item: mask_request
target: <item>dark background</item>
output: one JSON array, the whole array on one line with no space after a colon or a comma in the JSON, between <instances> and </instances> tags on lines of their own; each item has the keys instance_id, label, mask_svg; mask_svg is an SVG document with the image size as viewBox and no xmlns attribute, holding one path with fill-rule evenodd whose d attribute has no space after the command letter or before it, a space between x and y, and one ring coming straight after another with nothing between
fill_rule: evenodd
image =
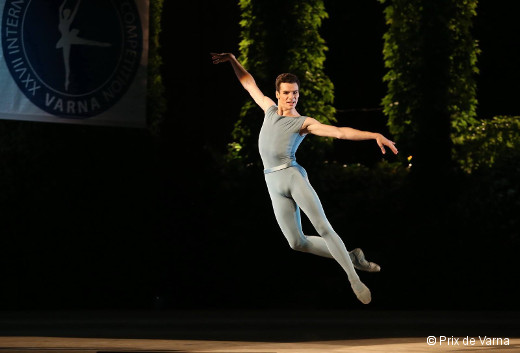
<instances>
[{"instance_id":1,"label":"dark background","mask_svg":"<svg viewBox=\"0 0 520 353\"><path fill-rule=\"evenodd\" d=\"M164 82L168 109L160 138L142 130L10 122L3 123L2 214L0 274L2 281L0 308L9 310L60 309L134 309L157 310L182 309L361 309L341 268L333 261L290 250L273 217L261 170L249 173L247 184L217 167L242 104L248 98L228 65L212 66L209 52L238 52L240 11L235 1L165 1L161 37ZM496 234L461 234L445 227L411 234L408 215L388 210L393 203L370 205L370 184L346 180L359 195L354 205L334 194L334 187L320 184L318 174L311 175L329 218L349 248L360 247L384 269L380 274L360 274L373 293L373 303L364 309L516 309L518 265L491 245ZM386 120L379 107L385 93L382 39L385 27L382 5L375 1L329 1L325 2L330 17L323 24L321 32L329 47L325 69L335 85L338 124L387 133ZM518 115L518 28L514 9L504 2L480 1L473 34L480 44L478 85L479 117L486 119L501 114ZM379 149L370 142L335 142L334 158L340 163L372 165L381 159ZM364 210L362 219L352 217L356 209ZM275 93L261 87L272 98Z\"/></svg>"}]
</instances>

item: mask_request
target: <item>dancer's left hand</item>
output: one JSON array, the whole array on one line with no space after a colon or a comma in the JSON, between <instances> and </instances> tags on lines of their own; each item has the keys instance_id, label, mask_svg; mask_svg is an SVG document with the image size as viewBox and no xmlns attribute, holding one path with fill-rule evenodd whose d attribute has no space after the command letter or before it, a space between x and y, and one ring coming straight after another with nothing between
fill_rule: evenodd
<instances>
[{"instance_id":1,"label":"dancer's left hand","mask_svg":"<svg viewBox=\"0 0 520 353\"><path fill-rule=\"evenodd\" d=\"M397 148L395 146L395 142L392 141L380 134L378 134L377 138L376 136L376 141L379 146L380 147L383 154L386 154L386 151L385 146L386 146L395 154L399 153L398 152Z\"/></svg>"}]
</instances>

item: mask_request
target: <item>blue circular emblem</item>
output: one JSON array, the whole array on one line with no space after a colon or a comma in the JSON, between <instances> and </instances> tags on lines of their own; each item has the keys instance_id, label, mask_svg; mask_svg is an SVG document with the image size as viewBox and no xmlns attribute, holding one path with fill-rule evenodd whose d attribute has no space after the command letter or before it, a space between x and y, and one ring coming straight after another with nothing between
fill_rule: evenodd
<instances>
[{"instance_id":1,"label":"blue circular emblem","mask_svg":"<svg viewBox=\"0 0 520 353\"><path fill-rule=\"evenodd\" d=\"M134 0L5 0L1 30L3 54L10 73L20 89L31 102L46 112L59 117L81 119L98 115L113 106L124 94L132 83L140 64L143 47L143 33L138 11Z\"/></svg>"}]
</instances>

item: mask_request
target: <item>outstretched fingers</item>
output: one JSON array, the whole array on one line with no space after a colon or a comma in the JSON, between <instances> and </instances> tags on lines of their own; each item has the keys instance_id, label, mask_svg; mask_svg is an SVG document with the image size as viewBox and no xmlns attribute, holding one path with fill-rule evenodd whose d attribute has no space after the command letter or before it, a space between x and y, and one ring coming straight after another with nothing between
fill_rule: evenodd
<instances>
[{"instance_id":1,"label":"outstretched fingers","mask_svg":"<svg viewBox=\"0 0 520 353\"><path fill-rule=\"evenodd\" d=\"M217 64L221 62L220 57L220 55L215 53L210 53L211 55L212 60L213 64Z\"/></svg>"},{"instance_id":2,"label":"outstretched fingers","mask_svg":"<svg viewBox=\"0 0 520 353\"><path fill-rule=\"evenodd\" d=\"M396 147L395 146L395 142L388 140L387 140L389 143L387 145L391 150L394 154L398 154L398 151Z\"/></svg>"},{"instance_id":3,"label":"outstretched fingers","mask_svg":"<svg viewBox=\"0 0 520 353\"><path fill-rule=\"evenodd\" d=\"M380 148L382 153L385 154L386 154L386 150L383 143L379 141L377 141L378 144Z\"/></svg>"},{"instance_id":4,"label":"outstretched fingers","mask_svg":"<svg viewBox=\"0 0 520 353\"><path fill-rule=\"evenodd\" d=\"M210 54L212 57L213 64L217 64L228 61L229 59L230 54L228 53L210 53Z\"/></svg>"},{"instance_id":5,"label":"outstretched fingers","mask_svg":"<svg viewBox=\"0 0 520 353\"><path fill-rule=\"evenodd\" d=\"M383 136L381 138L376 140L383 154L386 154L386 151L385 146L389 148L394 154L398 154L398 151L396 147L395 146L395 142L391 141Z\"/></svg>"}]
</instances>

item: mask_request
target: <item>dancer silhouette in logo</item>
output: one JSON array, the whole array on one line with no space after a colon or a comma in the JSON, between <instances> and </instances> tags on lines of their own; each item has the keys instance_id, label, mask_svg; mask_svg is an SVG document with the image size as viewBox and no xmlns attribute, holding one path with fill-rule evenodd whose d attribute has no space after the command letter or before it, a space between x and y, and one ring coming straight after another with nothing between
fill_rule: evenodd
<instances>
[{"instance_id":1,"label":"dancer silhouette in logo","mask_svg":"<svg viewBox=\"0 0 520 353\"><path fill-rule=\"evenodd\" d=\"M342 240L333 229L326 217L319 198L309 182L306 171L296 162L295 155L297 148L307 134L351 140L375 140L381 149L382 153L386 153L385 147L389 148L394 154L398 153L394 143L378 133L362 131L347 127L339 127L323 124L312 118L297 113L296 107L299 97L300 82L295 75L286 73L278 76L275 83L277 103L262 93L251 74L247 72L231 53L211 53L214 64L230 62L238 79L254 100L264 111L265 115L259 137L259 149L264 168L265 179L272 203L276 219L284 235L287 239L292 249L334 259L339 263L346 272L354 293L362 303L367 304L372 300L370 290L361 282L355 269L371 272L380 272L380 265L367 261L361 249L355 249L349 253ZM307 216L320 236L304 235L300 220L300 207Z\"/></svg>"},{"instance_id":2,"label":"dancer silhouette in logo","mask_svg":"<svg viewBox=\"0 0 520 353\"><path fill-rule=\"evenodd\" d=\"M68 91L70 83L70 53L72 45L84 45L106 47L110 46L111 44L86 39L78 37L79 29L70 29L71 25L76 17L81 0L78 0L73 11L65 6L68 0L64 0L59 9L59 19L60 19L58 28L61 36L55 47L63 50L63 54L65 69L65 90Z\"/></svg>"}]
</instances>

